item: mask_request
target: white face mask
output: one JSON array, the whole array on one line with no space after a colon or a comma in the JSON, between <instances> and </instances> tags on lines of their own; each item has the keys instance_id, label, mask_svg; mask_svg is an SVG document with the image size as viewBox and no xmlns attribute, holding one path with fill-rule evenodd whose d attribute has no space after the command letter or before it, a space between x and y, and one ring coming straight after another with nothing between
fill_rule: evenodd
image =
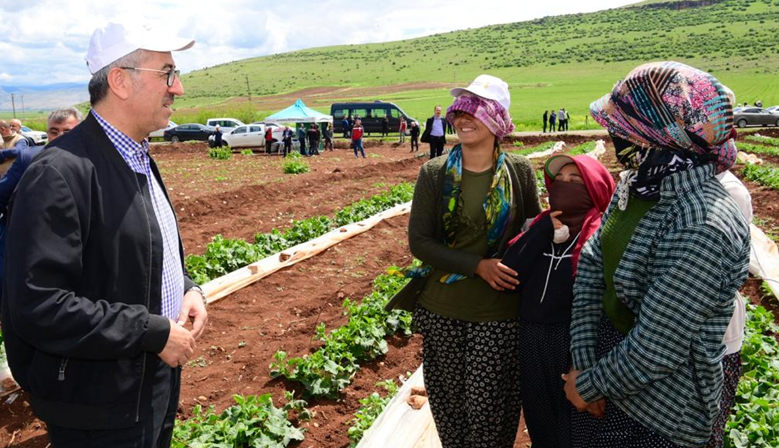
<instances>
[{"instance_id":1,"label":"white face mask","mask_svg":"<svg viewBox=\"0 0 779 448\"><path fill-rule=\"evenodd\" d=\"M568 240L570 236L569 228L565 224L560 228L554 230L553 242L558 244L564 242Z\"/></svg>"}]
</instances>

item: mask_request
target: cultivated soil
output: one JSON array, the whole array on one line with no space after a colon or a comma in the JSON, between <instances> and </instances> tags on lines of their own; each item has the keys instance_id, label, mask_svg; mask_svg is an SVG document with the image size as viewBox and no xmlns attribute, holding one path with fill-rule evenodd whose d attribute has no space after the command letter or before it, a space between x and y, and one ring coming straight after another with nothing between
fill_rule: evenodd
<instances>
[{"instance_id":1,"label":"cultivated soil","mask_svg":"<svg viewBox=\"0 0 779 448\"><path fill-rule=\"evenodd\" d=\"M323 321L330 330L346 322L341 306L344 298L360 299L371 290L371 281L391 265L407 265L411 260L406 241L407 215L384 221L370 231L336 245L317 256L280 271L210 306L208 327L191 362L184 369L179 413L181 418L189 417L195 404L214 405L219 412L233 403L232 395L272 393L278 405L285 390L300 390L296 384L270 379L268 367L276 350L284 350L296 357L316 350L318 343L312 340L317 324ZM367 159L355 159L342 141L334 152L306 159L312 171L299 175L283 175L280 157L261 154L249 155L235 154L228 162L208 158L205 144L154 145L152 151L161 168L180 221L182 235L187 253L201 254L212 237L221 233L226 237L251 239L255 233L288 227L290 220L320 215L332 215L334 211L357 200L386 190L393 184L414 180L424 160L408 153L408 143L401 148L388 142L366 144ZM410 337L396 336L389 340L389 353L362 368L339 400L311 400L308 406L317 413L313 421L304 424L307 438L298 447L348 447L347 430L361 399L376 390L375 383L414 371L421 362L421 338L416 335ZM49 443L44 424L32 416L25 394L18 394L12 404L0 404L0 446L43 448ZM779 229L779 193L745 181L752 194L756 214L772 229ZM776 310L776 301L762 297L759 280L749 280L743 290L754 300ZM554 140L565 140L569 148L593 138L555 135ZM602 161L617 175L613 148L609 145ZM554 139L547 136L521 137L526 147ZM528 436L521 427L515 447L529 447Z\"/></svg>"}]
</instances>

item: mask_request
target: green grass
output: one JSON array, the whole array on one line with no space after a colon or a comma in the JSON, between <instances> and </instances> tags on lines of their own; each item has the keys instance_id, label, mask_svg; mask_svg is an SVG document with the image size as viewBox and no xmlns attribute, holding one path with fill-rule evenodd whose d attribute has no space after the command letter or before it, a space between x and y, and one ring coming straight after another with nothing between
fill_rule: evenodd
<instances>
[{"instance_id":1,"label":"green grass","mask_svg":"<svg viewBox=\"0 0 779 448\"><path fill-rule=\"evenodd\" d=\"M246 75L250 81L253 99L293 93L306 88L332 88L343 89L320 95L301 95L314 109L329 113L329 104L338 100L391 100L418 120L429 117L435 104L451 105L449 90L452 84L466 84L483 72L501 77L509 83L513 101L510 110L519 131L540 129L543 110L564 107L572 114L571 129L599 128L587 115L588 104L611 90L615 82L640 63L659 60L677 60L710 72L735 91L740 102L762 100L765 105L779 103L779 18L779 0L725 0L709 6L684 9L626 7L593 13L551 17L531 21L491 26L385 43L324 47L243 60L195 71L182 77L188 93L176 104L205 110L229 107L225 100L246 95ZM396 88L389 94L370 93L375 88L419 83L431 84ZM359 99L349 96L354 89L368 87ZM267 113L259 110L254 113L261 118Z\"/></svg>"}]
</instances>

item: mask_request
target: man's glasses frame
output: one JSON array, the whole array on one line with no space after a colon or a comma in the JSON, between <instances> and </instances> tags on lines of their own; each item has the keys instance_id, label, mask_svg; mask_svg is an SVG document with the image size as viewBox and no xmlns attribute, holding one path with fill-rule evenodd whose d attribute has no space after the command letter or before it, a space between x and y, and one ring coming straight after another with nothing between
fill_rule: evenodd
<instances>
[{"instance_id":1,"label":"man's glasses frame","mask_svg":"<svg viewBox=\"0 0 779 448\"><path fill-rule=\"evenodd\" d=\"M166 81L168 87L172 87L174 83L176 78L180 76L180 70L176 70L174 67L168 70L161 70L149 68L131 67L119 67L127 70L150 71L151 72L166 73L167 77Z\"/></svg>"}]
</instances>

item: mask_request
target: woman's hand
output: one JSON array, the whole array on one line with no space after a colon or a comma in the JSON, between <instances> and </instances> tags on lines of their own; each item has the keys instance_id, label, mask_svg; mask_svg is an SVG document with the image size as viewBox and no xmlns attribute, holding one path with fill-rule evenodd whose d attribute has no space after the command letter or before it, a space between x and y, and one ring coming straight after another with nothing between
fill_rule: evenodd
<instances>
[{"instance_id":1,"label":"woman's hand","mask_svg":"<svg viewBox=\"0 0 779 448\"><path fill-rule=\"evenodd\" d=\"M507 289L514 290L520 282L516 277L518 275L516 271L502 264L500 259L493 258L481 260L477 266L475 273L490 285L494 290L503 291Z\"/></svg>"},{"instance_id":2,"label":"woman's hand","mask_svg":"<svg viewBox=\"0 0 779 448\"><path fill-rule=\"evenodd\" d=\"M554 211L549 214L555 230L560 229L563 225L561 221L556 218L564 212L560 211Z\"/></svg>"}]
</instances>

